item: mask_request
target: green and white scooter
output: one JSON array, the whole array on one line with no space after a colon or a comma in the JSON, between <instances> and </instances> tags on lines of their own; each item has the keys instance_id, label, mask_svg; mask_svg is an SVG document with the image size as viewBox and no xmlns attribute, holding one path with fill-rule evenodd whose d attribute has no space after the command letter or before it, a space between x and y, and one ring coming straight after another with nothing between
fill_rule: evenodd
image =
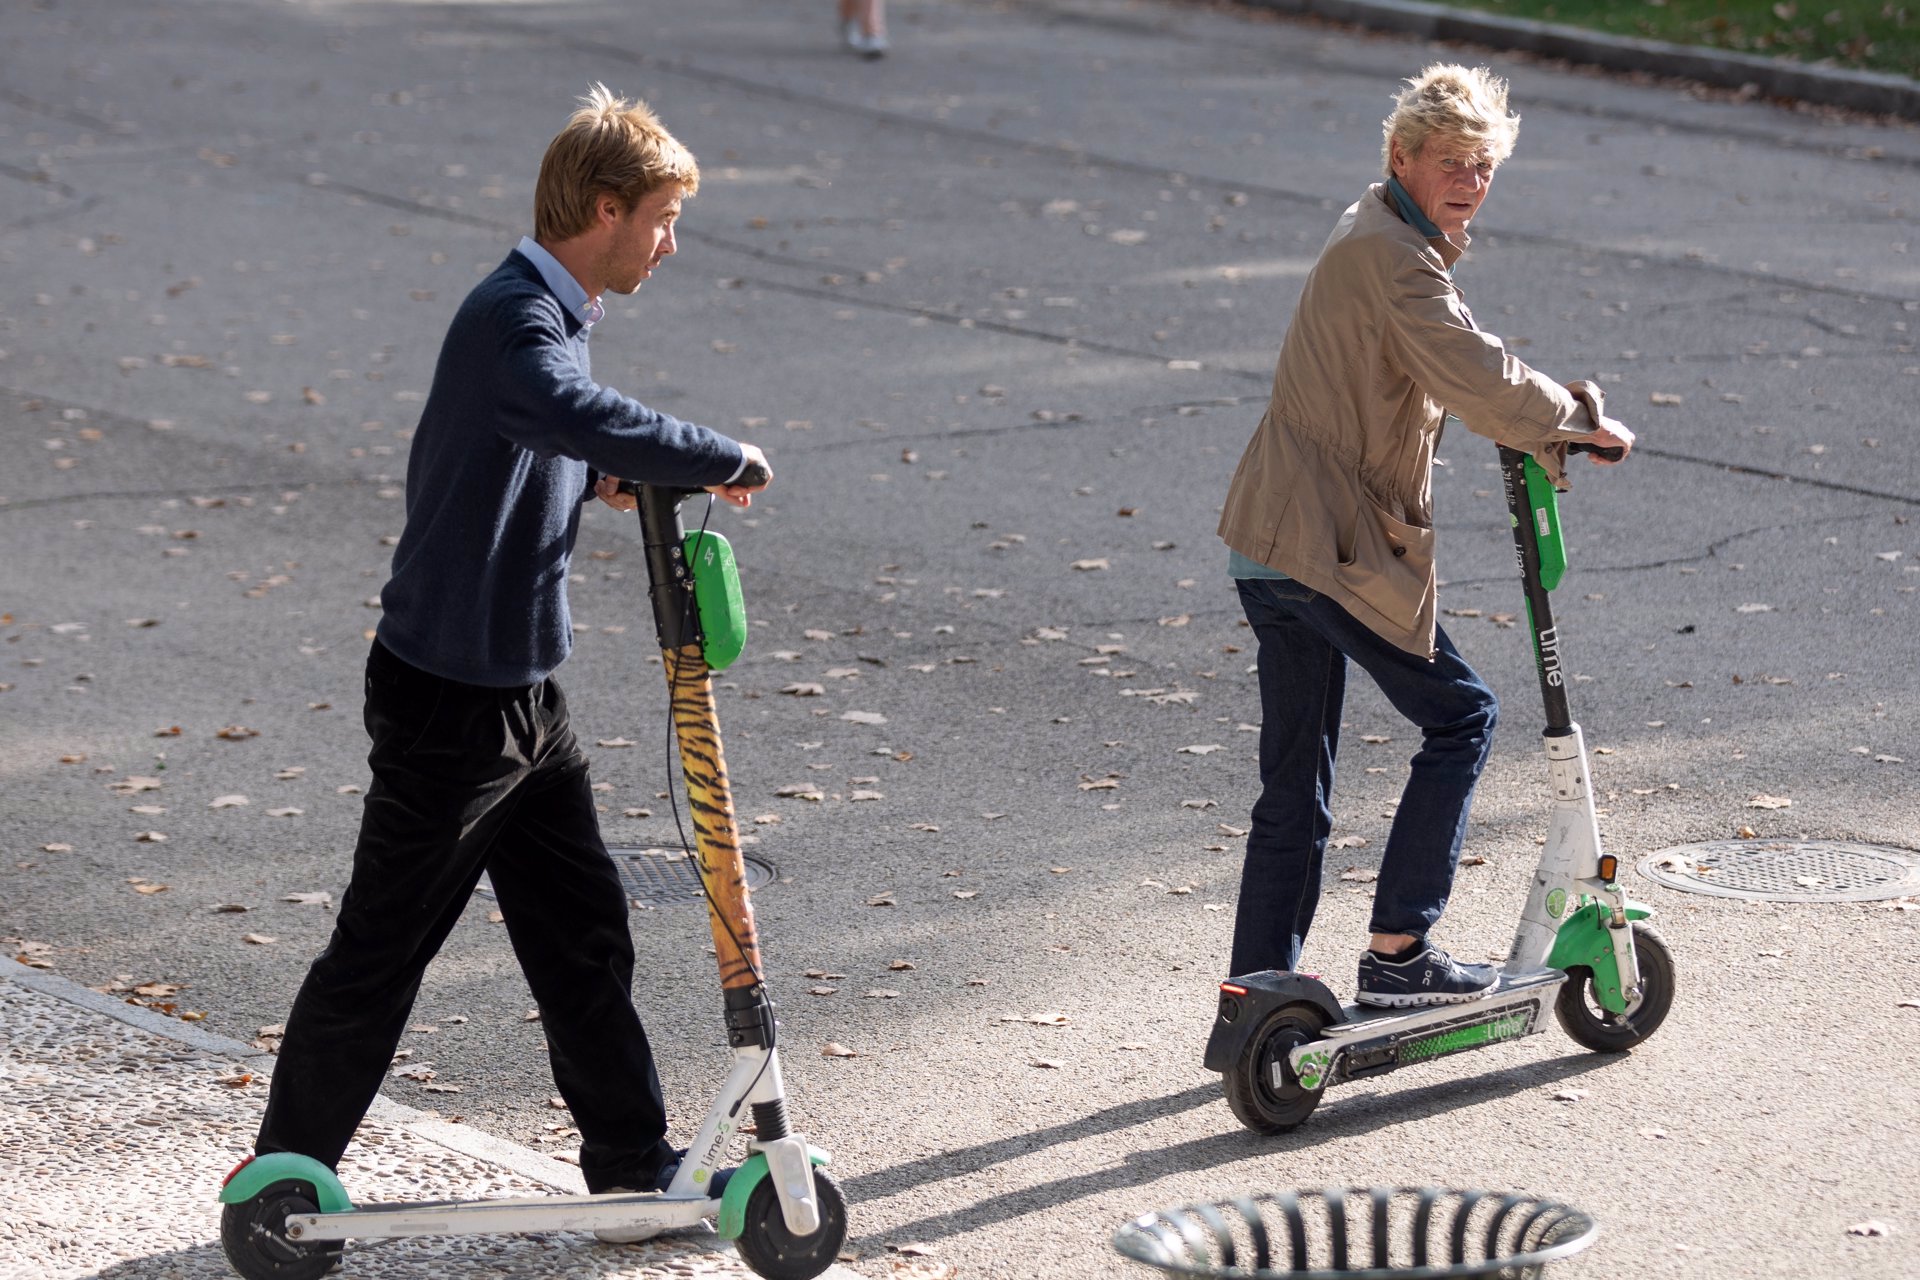
<instances>
[{"instance_id":1,"label":"green and white scooter","mask_svg":"<svg viewBox=\"0 0 1920 1280\"><path fill-rule=\"evenodd\" d=\"M1279 1134L1306 1121L1327 1087L1531 1035L1544 1029L1549 1004L1567 1035L1594 1052L1626 1051L1652 1035L1669 1012L1676 984L1669 950L1646 923L1650 910L1630 900L1618 881L1619 859L1602 851L1583 736L1569 712L1560 634L1553 621L1548 593L1559 584L1567 565L1554 490L1545 472L1529 455L1502 446L1501 465L1545 708L1544 742L1552 794L1548 834L1511 947L1492 995L1470 1002L1405 1009L1342 1004L1316 976L1280 970L1238 975L1221 984L1217 1017L1206 1049L1205 1066L1223 1073L1226 1096L1236 1117L1252 1131Z\"/></svg>"},{"instance_id":2,"label":"green and white scooter","mask_svg":"<svg viewBox=\"0 0 1920 1280\"><path fill-rule=\"evenodd\" d=\"M283 1152L256 1156L232 1170L222 1188L222 1243L230 1263L245 1280L313 1280L340 1264L345 1240L434 1235L586 1231L637 1227L685 1228L711 1217L753 1270L771 1280L810 1280L834 1263L847 1232L846 1205L835 1181L822 1168L828 1157L791 1130L776 1047L776 1021L765 985L711 689L710 672L732 663L745 643L746 621L731 548L717 532L686 533L679 513L686 491L637 486L653 606L695 834L695 851L720 971L733 1066L668 1189L656 1192L486 1200L354 1205L332 1170L312 1158ZM716 1198L706 1190L736 1137L749 1134L747 1158Z\"/></svg>"}]
</instances>

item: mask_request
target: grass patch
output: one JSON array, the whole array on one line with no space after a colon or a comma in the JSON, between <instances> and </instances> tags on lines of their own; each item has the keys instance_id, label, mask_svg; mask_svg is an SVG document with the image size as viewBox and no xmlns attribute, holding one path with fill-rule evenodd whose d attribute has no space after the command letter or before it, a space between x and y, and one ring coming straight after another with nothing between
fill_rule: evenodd
<instances>
[{"instance_id":1,"label":"grass patch","mask_svg":"<svg viewBox=\"0 0 1920 1280\"><path fill-rule=\"evenodd\" d=\"M1603 32L1851 68L1887 72L1920 79L1920 0L1447 0L1460 7L1502 15L1577 26Z\"/></svg>"}]
</instances>

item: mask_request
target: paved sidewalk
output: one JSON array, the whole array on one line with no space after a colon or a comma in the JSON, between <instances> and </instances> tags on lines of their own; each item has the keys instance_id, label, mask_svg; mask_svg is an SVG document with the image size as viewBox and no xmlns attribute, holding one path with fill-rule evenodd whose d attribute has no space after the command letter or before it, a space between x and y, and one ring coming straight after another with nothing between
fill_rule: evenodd
<instances>
[{"instance_id":1,"label":"paved sidewalk","mask_svg":"<svg viewBox=\"0 0 1920 1280\"><path fill-rule=\"evenodd\" d=\"M0 1184L33 1192L0 1220L0 1279L194 1280L232 1276L219 1245L218 1182L248 1147L263 1103L269 1055L7 960L0 960ZM344 1274L360 1280L513 1276L622 1278L751 1276L732 1249L712 1235L674 1237L631 1246L604 1246L583 1233L551 1232L530 1236L431 1237L349 1245ZM339 1170L351 1194L362 1201L491 1197L585 1190L576 1170L558 1160L381 1098Z\"/></svg>"}]
</instances>

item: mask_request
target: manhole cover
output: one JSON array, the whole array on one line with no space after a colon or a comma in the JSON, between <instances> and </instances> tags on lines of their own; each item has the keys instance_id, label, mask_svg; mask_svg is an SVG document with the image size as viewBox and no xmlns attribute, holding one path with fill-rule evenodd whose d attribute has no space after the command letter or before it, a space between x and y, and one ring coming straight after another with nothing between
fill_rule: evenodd
<instances>
[{"instance_id":1,"label":"manhole cover","mask_svg":"<svg viewBox=\"0 0 1920 1280\"><path fill-rule=\"evenodd\" d=\"M1684 845L1653 854L1637 864L1639 873L1655 882L1679 890L1715 896L1785 902L1871 901L1896 898L1920 891L1920 856L1905 850L1845 842L1725 840Z\"/></svg>"},{"instance_id":2,"label":"manhole cover","mask_svg":"<svg viewBox=\"0 0 1920 1280\"><path fill-rule=\"evenodd\" d=\"M704 902L704 896L693 858L682 850L647 847L608 846L629 899L653 908ZM773 865L753 855L744 855L747 887L757 891L775 878L776 870ZM489 898L496 898L489 879L483 876L475 892Z\"/></svg>"}]
</instances>

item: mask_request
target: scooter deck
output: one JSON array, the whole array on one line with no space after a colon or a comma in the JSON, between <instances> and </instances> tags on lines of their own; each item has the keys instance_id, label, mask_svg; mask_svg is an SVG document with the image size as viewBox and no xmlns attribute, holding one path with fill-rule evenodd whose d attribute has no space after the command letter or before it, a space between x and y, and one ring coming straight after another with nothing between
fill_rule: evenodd
<instances>
[{"instance_id":1,"label":"scooter deck","mask_svg":"<svg viewBox=\"0 0 1920 1280\"><path fill-rule=\"evenodd\" d=\"M303 1242L502 1232L510 1233L617 1228L643 1221L669 1228L689 1226L720 1211L720 1201L699 1197L670 1198L660 1191L594 1195L542 1196L492 1200L374 1203L339 1212L290 1215L287 1220L288 1237Z\"/></svg>"},{"instance_id":2,"label":"scooter deck","mask_svg":"<svg viewBox=\"0 0 1920 1280\"><path fill-rule=\"evenodd\" d=\"M1343 1003L1344 1020L1326 1026L1318 1038L1294 1048L1289 1055L1297 1077L1336 1084L1496 1043L1522 1038L1544 1028L1546 1011L1567 975L1556 968L1519 973L1502 973L1493 994L1467 1003L1395 1008Z\"/></svg>"}]
</instances>

